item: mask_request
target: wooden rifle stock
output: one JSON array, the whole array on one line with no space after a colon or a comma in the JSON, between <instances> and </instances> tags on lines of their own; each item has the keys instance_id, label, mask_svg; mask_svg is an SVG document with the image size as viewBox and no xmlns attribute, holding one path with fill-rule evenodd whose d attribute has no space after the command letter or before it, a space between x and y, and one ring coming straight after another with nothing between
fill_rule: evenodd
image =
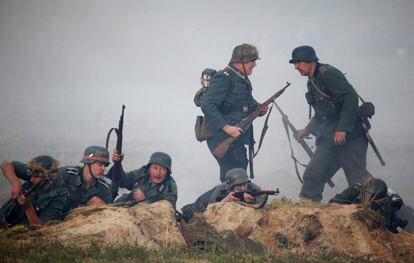
<instances>
[{"instance_id":1,"label":"wooden rifle stock","mask_svg":"<svg viewBox=\"0 0 414 263\"><path fill-rule=\"evenodd\" d=\"M267 106L271 103L277 98L291 85L288 81L286 85L286 86L281 89L263 103L257 106L256 110L251 113L244 119L235 125L236 126L241 128L244 129L254 121L260 114L263 107ZM227 152L230 146L235 140L234 138L229 136L214 149L213 154L217 159L221 160Z\"/></svg>"}]
</instances>

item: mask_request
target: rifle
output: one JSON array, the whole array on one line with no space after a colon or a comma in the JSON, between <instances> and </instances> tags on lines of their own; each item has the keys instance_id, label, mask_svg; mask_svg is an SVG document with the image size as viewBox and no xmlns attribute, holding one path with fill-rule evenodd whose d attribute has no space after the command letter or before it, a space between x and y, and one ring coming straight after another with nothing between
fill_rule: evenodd
<instances>
[{"instance_id":1,"label":"rifle","mask_svg":"<svg viewBox=\"0 0 414 263\"><path fill-rule=\"evenodd\" d=\"M274 102L274 104L282 116L282 120L285 127L286 132L288 136L289 141L290 143L290 138L289 133L287 129L288 126L291 131L292 131L294 138L298 132L294 125L289 121L288 117L282 110L276 102ZM312 158L313 154L313 152L310 147L304 139L305 138L299 138L301 139L297 139L297 141L302 147L309 157ZM293 150L291 147L291 156L295 162L295 166L298 177L301 183L303 181L302 180L299 175L299 171L297 169L297 165L296 163L297 161L293 154ZM336 185L329 179L327 182L330 187L334 187Z\"/></svg>"},{"instance_id":2,"label":"rifle","mask_svg":"<svg viewBox=\"0 0 414 263\"><path fill-rule=\"evenodd\" d=\"M21 206L18 202L17 199L9 199L0 209L0 228L12 226L20 223L24 217L25 215L26 205ZM30 183L29 182L26 186L29 188L23 187L22 192L21 194L25 196L26 197L30 196L28 195L39 185L34 185Z\"/></svg>"},{"instance_id":3,"label":"rifle","mask_svg":"<svg viewBox=\"0 0 414 263\"><path fill-rule=\"evenodd\" d=\"M281 89L268 99L257 107L256 110L251 113L245 118L235 125L236 126L241 128L244 129L254 121L260 114L263 107L267 106L271 103L277 98L291 85L288 81L286 85L286 86ZM217 159L221 160L224 156L228 150L230 146L235 140L233 137L228 136L223 142L222 142L214 149L213 154Z\"/></svg>"},{"instance_id":4,"label":"rifle","mask_svg":"<svg viewBox=\"0 0 414 263\"><path fill-rule=\"evenodd\" d=\"M125 105L122 105L122 111L119 122L118 127L119 128L111 128L108 133L106 139L106 149L108 149L109 142L110 136L112 131L115 131L117 136L116 147L116 151L120 154L122 154L122 149L123 131L124 115ZM122 160L115 162L111 170L112 175L110 177L112 180L111 184L111 188L112 198L115 199L115 198L118 194L120 175L123 171L122 166L121 164Z\"/></svg>"},{"instance_id":5,"label":"rifle","mask_svg":"<svg viewBox=\"0 0 414 263\"><path fill-rule=\"evenodd\" d=\"M372 138L369 133L369 130L371 127L369 120L364 116L360 116L360 122L363 129L366 137L368 141L378 158L382 166L385 166L385 162L382 157Z\"/></svg>"},{"instance_id":6,"label":"rifle","mask_svg":"<svg viewBox=\"0 0 414 263\"><path fill-rule=\"evenodd\" d=\"M269 196L267 195L275 195L279 194L279 190L278 187L275 191L271 190L246 190L234 192L233 196L237 197L239 200L244 202L245 201L244 196L245 193L255 197L263 195ZM226 193L226 195L217 197L217 200L218 202L224 199L227 195Z\"/></svg>"}]
</instances>

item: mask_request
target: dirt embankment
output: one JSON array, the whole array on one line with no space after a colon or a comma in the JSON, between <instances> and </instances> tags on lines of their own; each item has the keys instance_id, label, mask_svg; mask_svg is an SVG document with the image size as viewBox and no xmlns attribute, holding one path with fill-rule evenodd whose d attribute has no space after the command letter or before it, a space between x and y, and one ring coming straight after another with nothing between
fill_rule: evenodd
<instances>
[{"instance_id":1,"label":"dirt embankment","mask_svg":"<svg viewBox=\"0 0 414 263\"><path fill-rule=\"evenodd\" d=\"M246 251L260 252L263 248L272 253L317 253L332 251L359 257L368 257L380 260L387 260L393 262L414 262L414 234L405 232L394 234L384 230L381 216L370 210L348 209L333 209L326 206L310 202L294 203L277 201L265 209L255 209L235 203L219 203L209 206L203 217L199 217L188 224L186 228L194 240L206 239L203 244L210 242L219 236L224 245L230 248L237 247ZM201 237L198 233L204 229L209 229L208 233L214 233L213 238L204 233Z\"/></svg>"},{"instance_id":2,"label":"dirt embankment","mask_svg":"<svg viewBox=\"0 0 414 263\"><path fill-rule=\"evenodd\" d=\"M173 244L180 245L185 245L185 240L176 225L175 213L171 205L168 201L161 201L153 204L140 204L127 208L108 205L102 205L78 208L72 211L63 222L46 226L36 231L29 232L27 235L19 235L17 238L23 241L37 239L40 241L45 240L56 240L64 244L85 245L89 245L93 242L97 242L100 245L111 245L128 243L142 245L149 248L159 248L160 246Z\"/></svg>"},{"instance_id":3,"label":"dirt embankment","mask_svg":"<svg viewBox=\"0 0 414 263\"><path fill-rule=\"evenodd\" d=\"M378 261L405 262L414 262L414 234L405 232L394 234L384 230L381 216L370 210L358 209L333 209L326 206L310 202L294 203L277 200L263 209L256 209L236 203L217 203L209 206L204 214L196 216L191 222L182 224L182 228L192 244L205 247L217 245L225 249L232 249L240 251L262 253L266 251L275 254L291 253L318 254L330 251L346 254L355 257L368 257ZM24 242L57 240L65 244L87 245L94 241L101 245L109 245L129 243L142 245L151 248L158 248L164 245L186 246L186 243L176 221L174 211L169 202L162 201L152 204L141 204L127 208L105 205L80 208L71 212L64 222L46 226L39 230L19 235L15 238Z\"/></svg>"}]
</instances>

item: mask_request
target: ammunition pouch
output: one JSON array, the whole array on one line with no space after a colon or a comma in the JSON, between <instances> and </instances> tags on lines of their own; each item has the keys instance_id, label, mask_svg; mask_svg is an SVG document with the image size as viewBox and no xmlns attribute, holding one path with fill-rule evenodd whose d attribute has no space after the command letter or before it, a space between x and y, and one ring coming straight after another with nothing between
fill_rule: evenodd
<instances>
[{"instance_id":1,"label":"ammunition pouch","mask_svg":"<svg viewBox=\"0 0 414 263\"><path fill-rule=\"evenodd\" d=\"M196 139L200 142L202 142L212 137L213 137L214 133L213 129L212 129L208 120L203 116L199 115L198 117L197 115L195 126L195 135Z\"/></svg>"}]
</instances>

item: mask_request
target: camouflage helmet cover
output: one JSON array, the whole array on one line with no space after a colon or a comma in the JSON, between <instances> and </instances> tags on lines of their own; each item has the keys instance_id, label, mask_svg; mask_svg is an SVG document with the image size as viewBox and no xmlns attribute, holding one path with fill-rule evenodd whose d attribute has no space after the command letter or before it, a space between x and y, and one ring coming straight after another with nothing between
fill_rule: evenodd
<instances>
[{"instance_id":1,"label":"camouflage helmet cover","mask_svg":"<svg viewBox=\"0 0 414 263\"><path fill-rule=\"evenodd\" d=\"M225 182L227 185L228 189L232 189L235 185L238 185L250 182L247 173L244 169L240 168L234 168L230 170L225 174Z\"/></svg>"},{"instance_id":2,"label":"camouflage helmet cover","mask_svg":"<svg viewBox=\"0 0 414 263\"><path fill-rule=\"evenodd\" d=\"M54 180L57 174L58 170L59 162L52 157L47 155L41 155L34 158L27 164L28 174L30 176L37 176L48 179L50 181Z\"/></svg>"},{"instance_id":3,"label":"camouflage helmet cover","mask_svg":"<svg viewBox=\"0 0 414 263\"><path fill-rule=\"evenodd\" d=\"M95 162L105 163L103 164L108 165L110 164L109 158L109 154L108 150L103 147L99 146L90 146L85 149L83 158L82 158L80 162L86 164L91 164Z\"/></svg>"},{"instance_id":4,"label":"camouflage helmet cover","mask_svg":"<svg viewBox=\"0 0 414 263\"><path fill-rule=\"evenodd\" d=\"M230 62L231 63L246 63L260 59L259 57L257 48L255 46L248 44L243 44L236 46L233 50L232 56Z\"/></svg>"},{"instance_id":5,"label":"camouflage helmet cover","mask_svg":"<svg viewBox=\"0 0 414 263\"><path fill-rule=\"evenodd\" d=\"M150 157L150 159L147 165L148 166L151 164L156 164L161 165L167 168L169 173L172 173L171 167L172 163L172 161L171 157L167 154L163 152L154 152Z\"/></svg>"},{"instance_id":6,"label":"camouflage helmet cover","mask_svg":"<svg viewBox=\"0 0 414 263\"><path fill-rule=\"evenodd\" d=\"M314 48L310 46L305 46L307 45L303 46L300 46L296 48L292 51L292 57L289 61L290 64L294 63L304 61L302 62L307 62L318 61L319 59L316 55Z\"/></svg>"}]
</instances>

